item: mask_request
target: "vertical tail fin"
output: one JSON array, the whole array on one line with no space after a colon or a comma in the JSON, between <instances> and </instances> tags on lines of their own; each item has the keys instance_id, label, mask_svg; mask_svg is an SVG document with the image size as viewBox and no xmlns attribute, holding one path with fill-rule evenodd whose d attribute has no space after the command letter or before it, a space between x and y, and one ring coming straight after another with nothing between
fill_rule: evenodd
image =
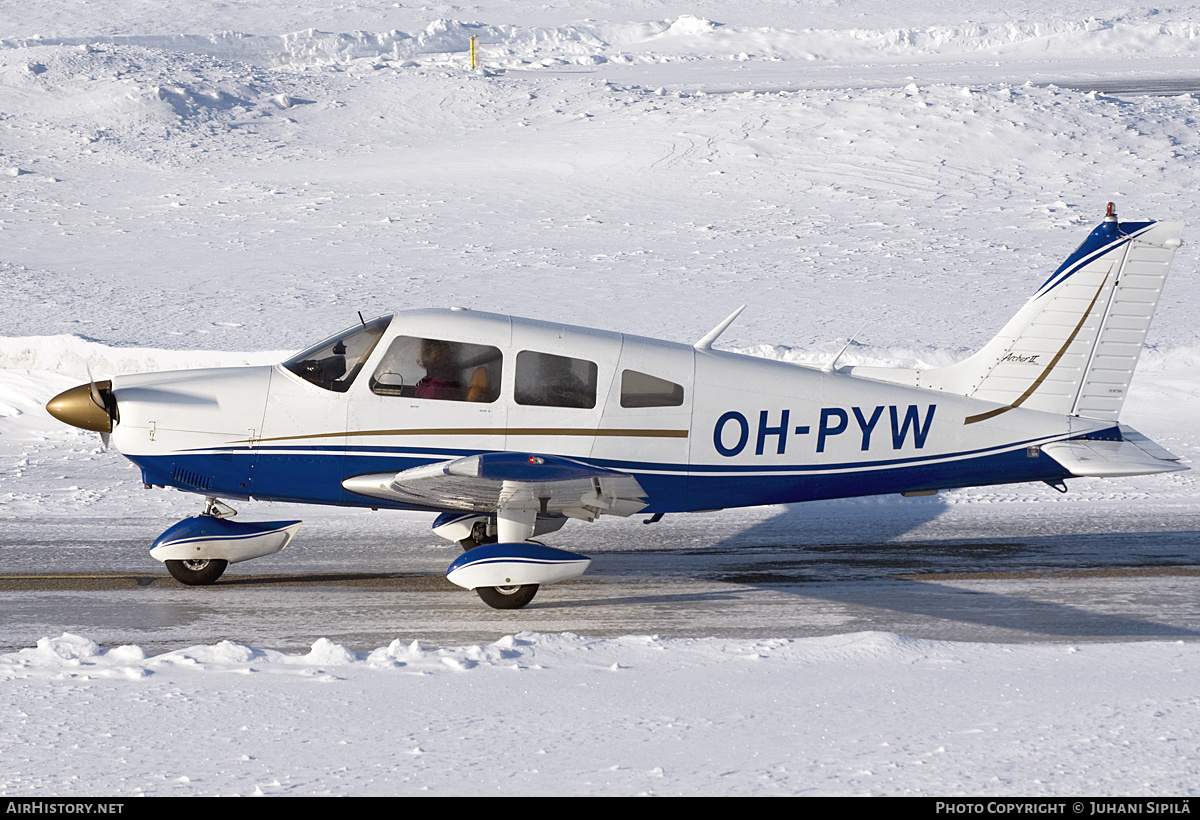
<instances>
[{"instance_id":1,"label":"vertical tail fin","mask_svg":"<svg viewBox=\"0 0 1200 820\"><path fill-rule=\"evenodd\" d=\"M1004 405L966 419L968 424L990 418L1017 407L1116 422L1176 249L1181 245L1182 223L1119 223L1110 208L1109 215L990 342L976 354L952 366L920 373L920 386L948 391Z\"/></svg>"}]
</instances>

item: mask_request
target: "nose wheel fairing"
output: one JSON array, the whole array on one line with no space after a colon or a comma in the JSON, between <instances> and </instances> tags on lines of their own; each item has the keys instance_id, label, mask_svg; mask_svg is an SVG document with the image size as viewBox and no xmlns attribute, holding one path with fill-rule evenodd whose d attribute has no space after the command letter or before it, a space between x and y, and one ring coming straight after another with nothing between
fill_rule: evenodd
<instances>
[{"instance_id":1,"label":"nose wheel fairing","mask_svg":"<svg viewBox=\"0 0 1200 820\"><path fill-rule=\"evenodd\" d=\"M301 521L239 522L207 514L185 519L168 528L154 543L150 555L160 562L179 561L221 561L236 563L276 553L285 548L299 529Z\"/></svg>"}]
</instances>

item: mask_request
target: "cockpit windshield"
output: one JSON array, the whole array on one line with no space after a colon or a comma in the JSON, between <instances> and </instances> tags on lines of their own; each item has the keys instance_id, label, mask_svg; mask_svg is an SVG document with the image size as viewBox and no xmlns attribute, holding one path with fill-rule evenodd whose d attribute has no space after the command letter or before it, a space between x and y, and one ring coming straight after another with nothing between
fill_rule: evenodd
<instances>
[{"instance_id":1,"label":"cockpit windshield","mask_svg":"<svg viewBox=\"0 0 1200 820\"><path fill-rule=\"evenodd\" d=\"M392 319L392 315L387 315L364 324L360 324L332 337L300 353L283 363L286 369L317 386L335 392L346 392L367 360Z\"/></svg>"}]
</instances>

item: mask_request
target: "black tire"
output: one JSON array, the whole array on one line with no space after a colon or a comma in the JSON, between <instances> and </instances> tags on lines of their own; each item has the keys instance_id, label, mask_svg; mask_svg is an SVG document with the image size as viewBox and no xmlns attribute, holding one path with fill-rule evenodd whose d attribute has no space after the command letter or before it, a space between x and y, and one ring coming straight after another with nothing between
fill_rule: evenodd
<instances>
[{"instance_id":1,"label":"black tire","mask_svg":"<svg viewBox=\"0 0 1200 820\"><path fill-rule=\"evenodd\" d=\"M502 587L477 587L475 590L484 603L493 608L504 610L513 610L522 608L531 602L540 587L536 584L527 584Z\"/></svg>"},{"instance_id":2,"label":"black tire","mask_svg":"<svg viewBox=\"0 0 1200 820\"><path fill-rule=\"evenodd\" d=\"M193 586L211 585L223 574L228 564L227 560L217 559L197 559L193 560L169 560L165 562L168 571L176 580L186 585Z\"/></svg>"}]
</instances>

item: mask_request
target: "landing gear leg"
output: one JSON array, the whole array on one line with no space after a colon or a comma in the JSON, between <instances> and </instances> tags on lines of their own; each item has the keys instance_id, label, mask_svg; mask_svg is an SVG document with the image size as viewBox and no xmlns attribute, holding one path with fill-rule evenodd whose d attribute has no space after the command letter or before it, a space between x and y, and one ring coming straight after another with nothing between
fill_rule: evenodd
<instances>
[{"instance_id":1,"label":"landing gear leg","mask_svg":"<svg viewBox=\"0 0 1200 820\"><path fill-rule=\"evenodd\" d=\"M474 523L471 533L467 538L462 539L457 543L466 551L485 544L496 543L498 539L494 520L490 522L486 520L479 520Z\"/></svg>"},{"instance_id":2,"label":"landing gear leg","mask_svg":"<svg viewBox=\"0 0 1200 820\"><path fill-rule=\"evenodd\" d=\"M204 508L201 513L201 515L219 518L226 518L235 516L238 512L227 504L214 497L206 497Z\"/></svg>"},{"instance_id":3,"label":"landing gear leg","mask_svg":"<svg viewBox=\"0 0 1200 820\"><path fill-rule=\"evenodd\" d=\"M537 511L533 509L515 509L508 508L497 511L496 527L497 531L496 540L504 543L523 542L534 534ZM494 609L512 610L522 608L532 601L540 586L536 584L478 587L474 590L486 604Z\"/></svg>"}]
</instances>

